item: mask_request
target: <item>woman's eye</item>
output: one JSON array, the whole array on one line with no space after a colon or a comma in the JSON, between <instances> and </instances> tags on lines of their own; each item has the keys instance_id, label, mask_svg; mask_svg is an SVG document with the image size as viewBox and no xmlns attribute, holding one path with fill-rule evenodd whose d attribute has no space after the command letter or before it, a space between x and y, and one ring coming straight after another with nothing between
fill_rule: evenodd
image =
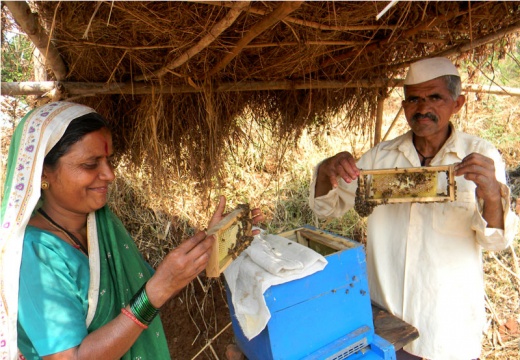
<instances>
[{"instance_id":1,"label":"woman's eye","mask_svg":"<svg viewBox=\"0 0 520 360\"><path fill-rule=\"evenodd\" d=\"M93 169L97 167L97 163L86 163L82 165L84 166L84 167L88 169Z\"/></svg>"}]
</instances>

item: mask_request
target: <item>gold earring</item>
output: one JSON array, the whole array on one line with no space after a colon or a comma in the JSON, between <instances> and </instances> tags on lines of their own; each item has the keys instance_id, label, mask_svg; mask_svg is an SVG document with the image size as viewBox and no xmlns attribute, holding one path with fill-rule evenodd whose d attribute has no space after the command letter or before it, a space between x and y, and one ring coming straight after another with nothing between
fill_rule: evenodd
<instances>
[{"instance_id":1,"label":"gold earring","mask_svg":"<svg viewBox=\"0 0 520 360\"><path fill-rule=\"evenodd\" d=\"M48 189L49 187L49 183L46 181L42 181L41 185L41 189L44 190Z\"/></svg>"}]
</instances>

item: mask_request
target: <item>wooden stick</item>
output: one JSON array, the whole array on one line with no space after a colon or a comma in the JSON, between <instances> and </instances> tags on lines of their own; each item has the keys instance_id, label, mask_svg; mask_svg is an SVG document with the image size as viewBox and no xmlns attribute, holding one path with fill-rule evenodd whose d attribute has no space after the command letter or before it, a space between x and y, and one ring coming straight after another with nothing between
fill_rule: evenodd
<instances>
[{"instance_id":1,"label":"wooden stick","mask_svg":"<svg viewBox=\"0 0 520 360\"><path fill-rule=\"evenodd\" d=\"M207 73L205 77L210 77L218 72L231 62L242 50L247 45L255 38L263 32L275 24L283 19L302 5L303 1L291 1L289 2L282 2L275 10L262 20L256 24L239 40L234 48L211 70Z\"/></svg>"},{"instance_id":2,"label":"wooden stick","mask_svg":"<svg viewBox=\"0 0 520 360\"><path fill-rule=\"evenodd\" d=\"M440 16L429 22L423 23L419 26L410 29L406 31L399 37L392 33L390 36L379 41L369 44L360 51L356 50L349 51L343 54L338 55L323 62L316 69L309 69L308 73L311 73L319 69L323 70L324 68L342 61L349 59L354 56L358 56L362 53L369 53L374 50L388 44L392 44L400 40L414 36L419 32L433 28L439 24L439 23L448 21L462 14L460 12L453 13Z\"/></svg>"},{"instance_id":3,"label":"wooden stick","mask_svg":"<svg viewBox=\"0 0 520 360\"><path fill-rule=\"evenodd\" d=\"M67 68L58 51L50 41L50 39L47 33L39 23L37 18L37 14L33 13L25 1L4 1L4 3L10 11L14 19L20 26L40 52L45 58L48 65L56 76L56 79L61 80L65 79L67 75Z\"/></svg>"},{"instance_id":4,"label":"wooden stick","mask_svg":"<svg viewBox=\"0 0 520 360\"><path fill-rule=\"evenodd\" d=\"M338 25L328 25L310 21L303 20L287 16L283 21L321 30L340 31L355 31L378 30L393 30L398 27L394 25L348 25L344 26ZM193 1L200 3L217 6L230 6L228 2L218 1ZM266 15L270 11L258 8L252 7L248 9L249 14L250 13L261 15Z\"/></svg>"},{"instance_id":5,"label":"wooden stick","mask_svg":"<svg viewBox=\"0 0 520 360\"><path fill-rule=\"evenodd\" d=\"M491 253L490 254L497 262L501 267L512 275L517 281L520 286L520 275L516 273L510 269L501 261L497 258L495 254Z\"/></svg>"},{"instance_id":6,"label":"wooden stick","mask_svg":"<svg viewBox=\"0 0 520 360\"><path fill-rule=\"evenodd\" d=\"M376 119L375 125L374 142L374 146L378 144L381 140L382 127L383 123L384 106L385 96L382 89L381 89L379 93L377 102Z\"/></svg>"},{"instance_id":7,"label":"wooden stick","mask_svg":"<svg viewBox=\"0 0 520 360\"><path fill-rule=\"evenodd\" d=\"M194 355L191 360L193 360L197 358L206 348L206 347L210 346L215 339L222 334L225 330L231 326L231 322L230 322L220 331L202 347L197 354Z\"/></svg>"},{"instance_id":8,"label":"wooden stick","mask_svg":"<svg viewBox=\"0 0 520 360\"><path fill-rule=\"evenodd\" d=\"M389 174L412 173L426 173L437 172L450 171L451 165L442 165L440 166L436 166L405 168L381 169L363 170L362 168L360 171L360 175L378 175Z\"/></svg>"},{"instance_id":9,"label":"wooden stick","mask_svg":"<svg viewBox=\"0 0 520 360\"><path fill-rule=\"evenodd\" d=\"M386 133L383 138L382 141L385 141L389 135L391 131L397 122L397 121L404 110L402 106L401 106L399 110Z\"/></svg>"},{"instance_id":10,"label":"wooden stick","mask_svg":"<svg viewBox=\"0 0 520 360\"><path fill-rule=\"evenodd\" d=\"M486 44L496 40L505 36L520 31L520 21L517 21L508 27L501 29L496 32L483 37L472 41L468 41L462 44L456 46L450 49L443 51L434 55L437 57L447 57L452 55L459 54L463 53L475 48Z\"/></svg>"},{"instance_id":11,"label":"wooden stick","mask_svg":"<svg viewBox=\"0 0 520 360\"><path fill-rule=\"evenodd\" d=\"M2 82L0 90L2 95L16 96L25 95L35 95L40 96L52 91L55 87L62 86L67 94L72 95L92 96L104 94L151 94L152 90L157 94L174 94L203 92L203 88L195 88L189 85L164 85L148 83L114 83L110 84L102 83L41 81L43 82ZM403 79L383 80L333 81L310 80L302 81L295 80L247 82L231 83L221 83L213 88L214 92L287 90L328 89L363 88L379 88L383 86L395 87L402 86ZM463 86L463 91L472 92L514 96L520 96L520 88L516 88L492 85L488 86L471 84Z\"/></svg>"},{"instance_id":12,"label":"wooden stick","mask_svg":"<svg viewBox=\"0 0 520 360\"><path fill-rule=\"evenodd\" d=\"M170 72L172 70L180 66L199 53L207 47L220 36L221 33L231 26L238 17L249 4L249 1L241 1L239 2L235 2L224 18L214 25L206 35L196 44L164 67L152 73L151 76L159 78ZM140 81L145 80L149 77L145 74L134 77L135 81Z\"/></svg>"}]
</instances>

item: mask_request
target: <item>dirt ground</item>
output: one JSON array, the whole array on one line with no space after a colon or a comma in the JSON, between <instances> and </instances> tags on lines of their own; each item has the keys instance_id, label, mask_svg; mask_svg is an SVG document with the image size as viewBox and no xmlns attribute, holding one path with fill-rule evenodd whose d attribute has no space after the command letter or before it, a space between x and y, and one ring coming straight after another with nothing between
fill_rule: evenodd
<instances>
[{"instance_id":1,"label":"dirt ground","mask_svg":"<svg viewBox=\"0 0 520 360\"><path fill-rule=\"evenodd\" d=\"M176 360L195 359L226 359L225 354L226 346L234 342L234 337L229 310L227 306L226 295L222 280L210 280L206 278L201 278L201 282L207 287L207 295L203 290L200 282L196 280L177 297L173 299L161 309L161 315L172 358ZM225 327L226 329L215 338Z\"/></svg>"}]
</instances>

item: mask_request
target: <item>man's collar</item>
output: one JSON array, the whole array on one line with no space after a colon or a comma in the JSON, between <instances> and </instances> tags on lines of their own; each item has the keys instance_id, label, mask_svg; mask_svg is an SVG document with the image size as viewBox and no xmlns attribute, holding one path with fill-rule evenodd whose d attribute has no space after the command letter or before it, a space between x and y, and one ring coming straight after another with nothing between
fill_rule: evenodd
<instances>
[{"instance_id":1,"label":"man's collar","mask_svg":"<svg viewBox=\"0 0 520 360\"><path fill-rule=\"evenodd\" d=\"M456 153L459 158L462 159L465 153L463 148L461 144L457 141L458 137L457 131L452 123L450 121L449 125L452 132L444 144L439 151L443 157L446 153ZM413 134L412 130L410 130L399 138L395 139L395 141L390 141L383 149L389 150L398 149L405 154L410 148L414 147L413 142Z\"/></svg>"}]
</instances>

